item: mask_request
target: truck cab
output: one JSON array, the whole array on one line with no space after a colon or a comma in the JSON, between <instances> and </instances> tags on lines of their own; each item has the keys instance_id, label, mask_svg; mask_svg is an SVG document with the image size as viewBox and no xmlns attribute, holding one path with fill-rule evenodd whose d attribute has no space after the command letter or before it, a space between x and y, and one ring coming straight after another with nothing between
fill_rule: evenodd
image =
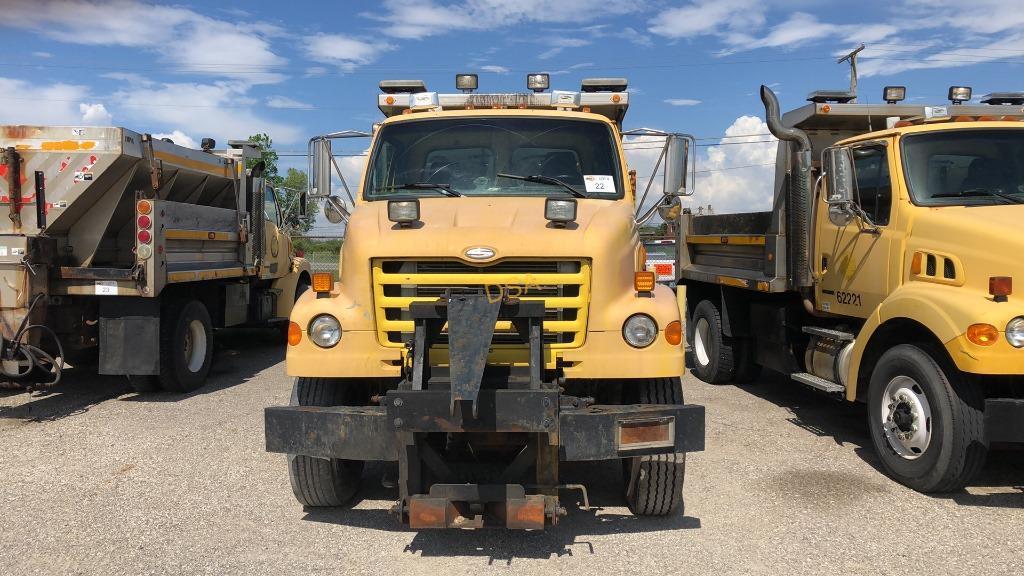
<instances>
[{"instance_id":1,"label":"truck cab","mask_svg":"<svg viewBox=\"0 0 1024 576\"><path fill-rule=\"evenodd\" d=\"M400 500L394 512L415 528L489 525L537 529L556 522L565 511L558 503L558 461L625 459L627 496L637 514L680 513L685 452L703 447L703 407L683 405L681 327L675 295L645 270L637 228L645 216L638 209L623 150L621 123L629 103L624 79L585 80L580 92L546 92L546 75L530 75L532 93L480 94L471 92L438 95L416 81L383 81L377 105L387 118L374 128L362 180L350 204L329 198L333 211L347 222L338 280L314 275L313 290L295 304L287 358L288 374L297 377L291 407L267 409L267 450L288 453L296 496L304 505L339 505L352 496L358 485L357 461L398 461ZM312 142L315 193L322 195L332 176L331 136ZM685 146L665 147L675 175L686 172ZM309 473L317 467L347 466L345 473L330 477ZM495 470L482 475L471 472L484 460ZM668 194L646 213L679 200ZM672 487L655 495L653 481Z\"/></svg>"},{"instance_id":2,"label":"truck cab","mask_svg":"<svg viewBox=\"0 0 1024 576\"><path fill-rule=\"evenodd\" d=\"M922 106L901 104L905 87L886 87L886 105L866 105L812 93L811 103L780 117L773 93L762 87L770 129L780 140L777 162L775 209L771 212L686 218L681 282L686 285L697 376L718 383L752 380L763 366L788 374L796 381L842 399L868 403L868 429L886 473L904 484L925 492L957 490L971 481L992 442L1024 442L1024 308L1012 295L1013 277L1023 277L1016 230L1024 214L1024 94L993 94L971 105L969 87L950 88L951 105Z\"/></svg>"}]
</instances>

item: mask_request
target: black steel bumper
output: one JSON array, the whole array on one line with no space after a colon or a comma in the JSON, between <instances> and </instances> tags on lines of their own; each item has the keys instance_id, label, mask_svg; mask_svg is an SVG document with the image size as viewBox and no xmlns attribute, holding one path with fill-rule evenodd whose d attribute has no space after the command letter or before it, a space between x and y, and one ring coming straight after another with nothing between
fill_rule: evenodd
<instances>
[{"instance_id":1,"label":"black steel bumper","mask_svg":"<svg viewBox=\"0 0 1024 576\"><path fill-rule=\"evenodd\" d=\"M552 444L557 443L561 461L603 460L659 453L703 451L704 447L704 407L696 405L596 405L581 407L581 399L541 390L480 390L478 400L478 413L475 418L466 410L451 412L449 391L392 391L382 397L381 406L367 407L273 407L265 409L266 449L270 452L296 454L324 458L389 461L398 460L401 444L398 434L402 432L508 432L547 433Z\"/></svg>"},{"instance_id":2,"label":"black steel bumper","mask_svg":"<svg viewBox=\"0 0 1024 576\"><path fill-rule=\"evenodd\" d=\"M1006 398L991 398L986 400L985 413L985 427L986 439L990 442L1024 443L1024 399Z\"/></svg>"}]
</instances>

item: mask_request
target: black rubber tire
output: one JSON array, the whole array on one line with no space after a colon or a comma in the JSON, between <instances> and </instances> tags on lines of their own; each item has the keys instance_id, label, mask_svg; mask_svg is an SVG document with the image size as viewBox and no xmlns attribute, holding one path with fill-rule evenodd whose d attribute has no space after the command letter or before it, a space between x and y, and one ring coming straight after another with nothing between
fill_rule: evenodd
<instances>
[{"instance_id":1,"label":"black rubber tire","mask_svg":"<svg viewBox=\"0 0 1024 576\"><path fill-rule=\"evenodd\" d=\"M872 373L868 397L868 428L876 451L887 474L902 484L924 493L956 491L967 485L983 466L988 448L984 431L984 396L976 380L957 371L945 361L937 361L939 352L908 344L893 347L883 354ZM918 458L910 460L901 457L889 444L881 427L883 399L886 387L893 378L901 375L911 377L923 391L931 410L931 438L927 447Z\"/></svg>"},{"instance_id":2,"label":"black rubber tire","mask_svg":"<svg viewBox=\"0 0 1024 576\"><path fill-rule=\"evenodd\" d=\"M128 384L135 393L150 393L159 391L161 388L159 378L156 376L144 375L127 375Z\"/></svg>"},{"instance_id":3,"label":"black rubber tire","mask_svg":"<svg viewBox=\"0 0 1024 576\"><path fill-rule=\"evenodd\" d=\"M735 361L735 374L732 381L737 384L751 383L759 377L762 371L762 366L755 361L755 344L752 338L738 339L734 350L736 356Z\"/></svg>"},{"instance_id":4,"label":"black rubber tire","mask_svg":"<svg viewBox=\"0 0 1024 576\"><path fill-rule=\"evenodd\" d=\"M160 370L159 379L161 387L166 391L182 393L194 391L204 384L209 372L213 355L213 338L211 318L205 306L197 300L174 300L167 303L161 312L160 333ZM197 372L191 370L185 357L185 347L186 335L190 325L196 319L202 324L206 337L206 343L204 360Z\"/></svg>"},{"instance_id":5,"label":"black rubber tire","mask_svg":"<svg viewBox=\"0 0 1024 576\"><path fill-rule=\"evenodd\" d=\"M288 460L290 481L295 497L304 507L323 507L342 506L352 499L359 490L364 462L338 459L326 459L300 455L288 454ZM349 404L343 397L342 383L339 379L319 378L299 378L295 380L290 406L332 406Z\"/></svg>"},{"instance_id":6,"label":"black rubber tire","mask_svg":"<svg viewBox=\"0 0 1024 576\"><path fill-rule=\"evenodd\" d=\"M684 510L683 485L684 487L686 453L675 453L651 455L629 458L624 460L626 499L632 514L646 516L663 516L673 514L682 514ZM683 404L683 395L680 378L654 378L639 382L639 403L648 404Z\"/></svg>"},{"instance_id":7,"label":"black rubber tire","mask_svg":"<svg viewBox=\"0 0 1024 576\"><path fill-rule=\"evenodd\" d=\"M718 305L709 300L701 300L694 309L689 327L690 344L693 349L693 373L702 381L713 384L725 384L733 382L736 375L735 361L736 357L735 342L723 335L721 315ZM695 335L699 324L702 319L709 323L708 341L703 343L705 347L708 360L707 364L702 364L697 348L700 344Z\"/></svg>"}]
</instances>

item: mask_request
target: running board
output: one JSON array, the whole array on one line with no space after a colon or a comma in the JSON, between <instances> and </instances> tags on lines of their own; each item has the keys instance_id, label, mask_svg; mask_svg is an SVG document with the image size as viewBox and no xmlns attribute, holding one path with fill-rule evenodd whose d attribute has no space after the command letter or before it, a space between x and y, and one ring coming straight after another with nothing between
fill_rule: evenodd
<instances>
[{"instance_id":1,"label":"running board","mask_svg":"<svg viewBox=\"0 0 1024 576\"><path fill-rule=\"evenodd\" d=\"M844 386L809 373L793 373L790 378L796 381L821 391L831 394L841 394L845 392Z\"/></svg>"},{"instance_id":2,"label":"running board","mask_svg":"<svg viewBox=\"0 0 1024 576\"><path fill-rule=\"evenodd\" d=\"M842 342L849 342L854 341L856 335L846 332L825 328L818 327L804 326L802 332L812 335L830 339Z\"/></svg>"}]
</instances>

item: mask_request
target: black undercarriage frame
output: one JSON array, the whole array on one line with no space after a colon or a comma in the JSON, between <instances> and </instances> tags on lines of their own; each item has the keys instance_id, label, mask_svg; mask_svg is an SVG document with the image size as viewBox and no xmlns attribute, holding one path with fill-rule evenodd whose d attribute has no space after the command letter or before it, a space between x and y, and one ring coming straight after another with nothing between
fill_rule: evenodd
<instances>
[{"instance_id":1,"label":"black undercarriage frame","mask_svg":"<svg viewBox=\"0 0 1024 576\"><path fill-rule=\"evenodd\" d=\"M400 500L392 510L412 528L505 526L509 528L542 529L548 523L554 525L565 512L558 499L559 488L586 489L559 485L559 461L612 459L658 453L702 450L704 441L704 407L685 405L595 405L593 399L562 394L556 378L545 379L543 336L544 303L482 294L448 294L434 302L415 302L408 309L415 327L408 356L412 360L397 388L379 397L380 407L283 407L266 409L267 451L331 458L398 461ZM499 467L480 474L455 466L450 454L459 451L461 439L483 437L505 439L512 451ZM530 353L528 366L521 368L487 366L495 322L509 320ZM622 424L631 425L654 423L669 432L666 442L632 446L620 446ZM430 349L441 341L446 324L449 358L447 371L430 365Z\"/></svg>"}]
</instances>

